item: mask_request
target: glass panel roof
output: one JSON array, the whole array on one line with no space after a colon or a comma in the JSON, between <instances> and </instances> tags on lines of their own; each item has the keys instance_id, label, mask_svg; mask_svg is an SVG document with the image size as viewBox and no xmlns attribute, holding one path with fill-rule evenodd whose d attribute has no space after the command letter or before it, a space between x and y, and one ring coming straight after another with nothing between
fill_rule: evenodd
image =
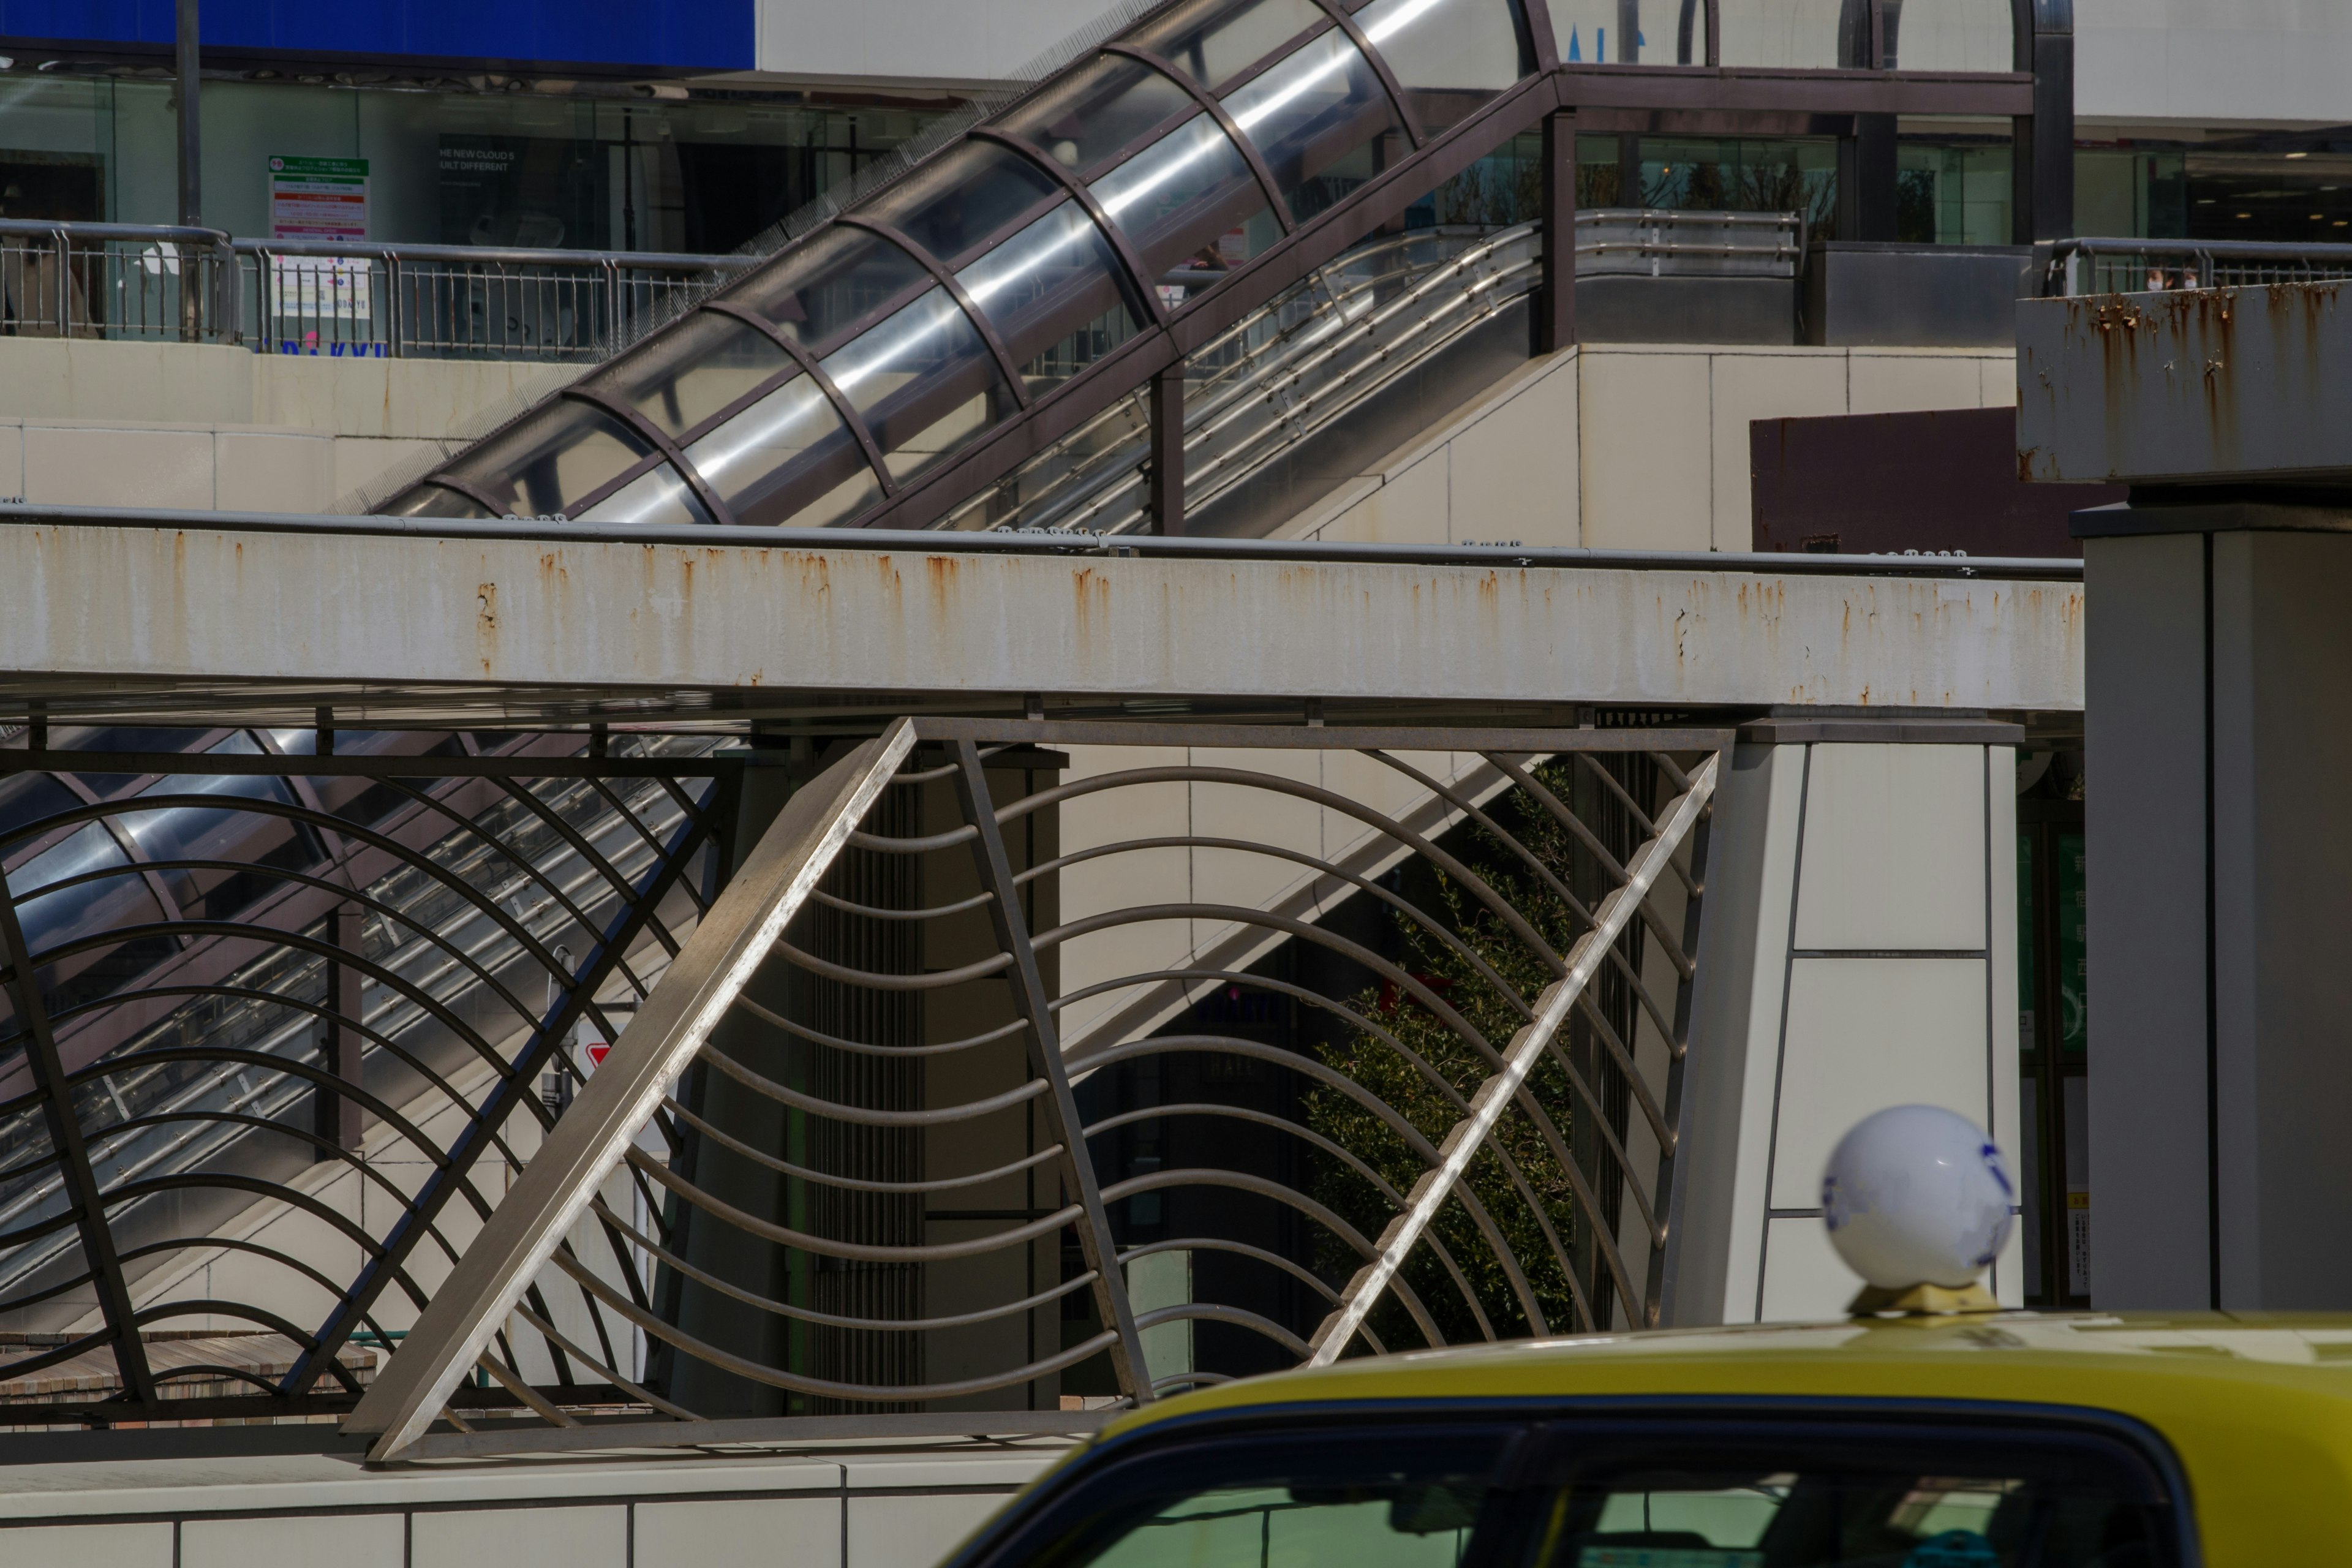
<instances>
[{"instance_id":1,"label":"glass panel roof","mask_svg":"<svg viewBox=\"0 0 2352 1568\"><path fill-rule=\"evenodd\" d=\"M1007 130L1026 137L1072 171L1087 171L1124 150L1129 144L1192 104L1192 98L1169 79L1138 61L1106 56L1009 112L1000 122Z\"/></svg>"},{"instance_id":2,"label":"glass panel roof","mask_svg":"<svg viewBox=\"0 0 2352 1568\"><path fill-rule=\"evenodd\" d=\"M1003 146L977 141L964 143L913 174L860 210L860 215L890 224L942 263L953 264L1026 211L1057 192L1059 187L1027 159Z\"/></svg>"},{"instance_id":3,"label":"glass panel roof","mask_svg":"<svg viewBox=\"0 0 2352 1568\"><path fill-rule=\"evenodd\" d=\"M929 274L901 249L874 235L846 227L828 226L721 297L759 313L814 354L829 353L861 321L888 302L929 282Z\"/></svg>"},{"instance_id":4,"label":"glass panel roof","mask_svg":"<svg viewBox=\"0 0 2352 1568\"><path fill-rule=\"evenodd\" d=\"M1279 235L1261 188L1238 150L1213 119L1203 113L1164 137L1093 184L1090 191L1129 238L1151 276L1193 263L1219 271L1262 249Z\"/></svg>"},{"instance_id":5,"label":"glass panel roof","mask_svg":"<svg viewBox=\"0 0 2352 1568\"><path fill-rule=\"evenodd\" d=\"M1226 99L1223 104L1241 131L1255 142L1298 222L1314 216L1379 171L1368 154L1371 143L1386 133L1402 136L1391 102L1370 62L1343 33L1333 31L1317 37Z\"/></svg>"},{"instance_id":6,"label":"glass panel roof","mask_svg":"<svg viewBox=\"0 0 2352 1568\"><path fill-rule=\"evenodd\" d=\"M1309 29L1328 25L1328 18L1312 0L1201 0L1137 29L1130 41L1160 54L1212 93L1219 92L1278 47Z\"/></svg>"}]
</instances>

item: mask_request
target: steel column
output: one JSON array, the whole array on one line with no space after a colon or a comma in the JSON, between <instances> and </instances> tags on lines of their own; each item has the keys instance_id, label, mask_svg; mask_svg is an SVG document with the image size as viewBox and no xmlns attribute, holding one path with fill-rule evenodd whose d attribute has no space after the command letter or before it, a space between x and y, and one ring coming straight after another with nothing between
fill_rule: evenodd
<instances>
[{"instance_id":1,"label":"steel column","mask_svg":"<svg viewBox=\"0 0 2352 1568\"><path fill-rule=\"evenodd\" d=\"M359 1089L363 1086L362 1068L363 971L355 963L331 959L326 967L326 1004L331 1013L325 1026L325 1068L338 1082ZM316 1090L315 1132L340 1149L357 1152L362 1144L362 1103L353 1094L338 1092L322 1086ZM362 955L362 911L357 904L346 904L327 915L327 941L337 951L357 959ZM321 1150L316 1158L330 1158Z\"/></svg>"},{"instance_id":2,"label":"steel column","mask_svg":"<svg viewBox=\"0 0 2352 1568\"><path fill-rule=\"evenodd\" d=\"M1155 373L1150 384L1148 511L1158 532L1168 537L1184 533L1184 472L1183 407L1184 365L1181 360Z\"/></svg>"},{"instance_id":3,"label":"steel column","mask_svg":"<svg viewBox=\"0 0 2352 1568\"><path fill-rule=\"evenodd\" d=\"M1542 125L1541 279L1533 301L1534 353L1538 355L1552 353L1576 342L1574 291L1574 246L1576 206L1576 119L1572 111L1557 111L1546 117Z\"/></svg>"}]
</instances>

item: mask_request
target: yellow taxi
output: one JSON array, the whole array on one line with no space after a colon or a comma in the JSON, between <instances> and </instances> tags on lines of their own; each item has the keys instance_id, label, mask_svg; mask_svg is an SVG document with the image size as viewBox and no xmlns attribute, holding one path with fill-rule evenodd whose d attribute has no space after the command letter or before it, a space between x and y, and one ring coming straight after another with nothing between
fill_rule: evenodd
<instances>
[{"instance_id":1,"label":"yellow taxi","mask_svg":"<svg viewBox=\"0 0 2352 1568\"><path fill-rule=\"evenodd\" d=\"M1121 1417L1034 1485L949 1560L949 1568L2262 1568L2352 1563L2352 1317L1988 1313L1588 1336L1371 1358L1216 1386Z\"/></svg>"}]
</instances>

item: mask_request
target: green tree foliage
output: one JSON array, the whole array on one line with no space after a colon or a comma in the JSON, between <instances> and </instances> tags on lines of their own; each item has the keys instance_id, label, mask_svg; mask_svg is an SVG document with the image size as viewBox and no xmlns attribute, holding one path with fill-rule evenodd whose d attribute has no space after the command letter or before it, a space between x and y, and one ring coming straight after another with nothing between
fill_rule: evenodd
<instances>
[{"instance_id":1,"label":"green tree foliage","mask_svg":"<svg viewBox=\"0 0 2352 1568\"><path fill-rule=\"evenodd\" d=\"M1404 955L1399 962L1439 1000L1436 1008L1395 987L1372 987L1350 1001L1355 1031L1321 1049L1322 1059L1410 1124L1430 1146L1439 1144L1528 1016L1553 972L1473 889L1442 875L1422 910L1444 934L1396 911ZM1512 1109L1470 1167L1467 1184L1521 1265L1535 1301L1551 1332L1571 1331L1584 1325L1561 1255L1573 1267L1591 1246L1562 1153L1581 1110L1557 1056L1546 1055L1528 1084L1558 1134L1556 1143L1520 1108ZM1363 1163L1379 1183L1339 1158L1321 1161L1314 1195L1373 1242L1429 1163L1386 1120L1344 1090L1324 1085L1307 1097L1309 1126ZM1415 1248L1402 1272L1448 1343L1483 1340L1479 1311L1500 1337L1535 1332L1503 1262L1459 1197L1447 1203L1433 1226L1434 1241L1459 1268L1459 1280L1429 1241ZM1586 924L1535 869L1495 835L1476 827L1464 861L1558 953L1566 954ZM1590 908L1598 890L1591 857L1553 817L1514 795L1508 821L1520 847ZM1425 1337L1392 1291L1372 1316L1371 1330L1390 1350L1416 1346ZM1327 1279L1342 1283L1361 1258L1339 1237L1324 1237L1318 1260ZM1538 780L1562 802L1578 799L1572 764L1563 760L1535 770Z\"/></svg>"}]
</instances>

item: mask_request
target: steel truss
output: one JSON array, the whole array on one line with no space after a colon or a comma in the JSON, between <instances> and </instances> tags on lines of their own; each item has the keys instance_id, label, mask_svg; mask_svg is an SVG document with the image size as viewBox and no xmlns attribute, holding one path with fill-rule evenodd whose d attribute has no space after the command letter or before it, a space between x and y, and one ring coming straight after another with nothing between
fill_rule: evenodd
<instances>
[{"instance_id":1,"label":"steel truss","mask_svg":"<svg viewBox=\"0 0 2352 1568\"><path fill-rule=\"evenodd\" d=\"M1091 1362L1128 1404L1223 1375L1167 1353L1169 1331L1234 1334L1281 1365L1370 1349L1659 1322L1672 1312L1675 1152L1691 1133L1683 1091L1712 796L1727 734L1717 730L1391 731L905 719L844 754L793 795L366 1394L346 1429L378 1434L377 1459L437 1453L432 1424L537 1279L566 1278L654 1342L667 1425L630 1428L627 1442L707 1443L747 1412L837 1416L858 1432L938 1416L873 1414L984 1394L1018 1409ZM562 1252L561 1241L591 1215L657 1260L656 1299L635 1300ZM1264 1159L1120 1159L1123 1138L1185 1123L1258 1140ZM1246 1299L1204 1290L1138 1309L1139 1264L1171 1252L1228 1281L1256 1271ZM600 1194L622 1169L664 1189L667 1232L638 1232ZM1190 1063L1185 1098L1121 1103L1139 1072ZM1060 784L1055 746L1155 749L1125 766L1108 751ZM1168 806L1169 791L1185 792L1171 830L1096 831ZM683 1130L666 1162L643 1146L640 1131L664 1116ZM1240 1019L1279 1015L1322 1029L1269 1040ZM1148 897L1174 858L1189 867L1183 897ZM1169 746L1233 748L1226 762L1169 761ZM1248 1081L1289 1096L1263 1106L1213 1086ZM1087 913L1061 912L1076 878L1089 881ZM698 1407L688 1389L752 1398ZM1071 812L1097 826L1066 848ZM1221 832L1192 826L1213 796ZM951 1366L925 1376L926 1346Z\"/></svg>"},{"instance_id":2,"label":"steel truss","mask_svg":"<svg viewBox=\"0 0 2352 1568\"><path fill-rule=\"evenodd\" d=\"M735 810L740 766L699 742L626 742L634 755L581 755L583 737L363 733L276 731L190 731L188 752L50 748L45 727L0 754L0 1321L37 1349L0 1363L0 1423L38 1425L293 1415L350 1409L399 1321L419 1308L570 1090L593 1075L579 1036L610 1039L709 898ZM635 1405L604 1317L531 1291L484 1364L486 1384L551 1367L560 1397ZM111 1363L110 1391L42 1398L22 1381L52 1367L95 1377L94 1360ZM256 1354L217 1361L159 1356L163 1342L202 1333ZM635 1254L616 1242L596 1266L640 1293ZM514 1401L484 1386L456 1392L458 1407Z\"/></svg>"}]
</instances>

